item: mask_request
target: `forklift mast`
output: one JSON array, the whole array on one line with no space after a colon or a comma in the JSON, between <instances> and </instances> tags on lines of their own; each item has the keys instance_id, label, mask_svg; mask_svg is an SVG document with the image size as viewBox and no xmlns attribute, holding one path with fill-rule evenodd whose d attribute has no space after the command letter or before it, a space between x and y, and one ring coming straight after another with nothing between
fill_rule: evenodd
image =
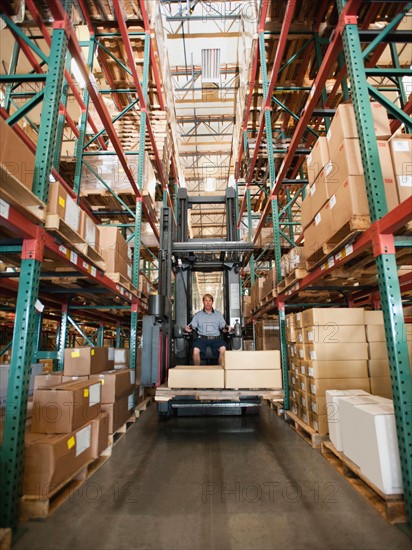
<instances>
[{"instance_id":1,"label":"forklift mast","mask_svg":"<svg viewBox=\"0 0 412 550\"><path fill-rule=\"evenodd\" d=\"M178 190L176 220L175 224L170 208L163 207L161 213L158 294L149 297L149 314L143 317L142 382L144 386L161 385L167 378L168 369L178 364L190 364L190 344L184 334L185 326L189 324L193 314L192 300L193 290L193 276L195 272L223 272L224 302L223 315L227 324L239 327L231 340L231 349L242 350L241 317L241 295L240 270L243 264L243 253L253 250L253 243L241 242L237 239L236 220L236 194L234 188L227 188L224 196L189 197L186 189L182 188ZM226 238L218 239L188 239L188 211L194 204L225 204L226 214ZM175 277L174 284L174 318L172 311L172 271Z\"/></svg>"}]
</instances>

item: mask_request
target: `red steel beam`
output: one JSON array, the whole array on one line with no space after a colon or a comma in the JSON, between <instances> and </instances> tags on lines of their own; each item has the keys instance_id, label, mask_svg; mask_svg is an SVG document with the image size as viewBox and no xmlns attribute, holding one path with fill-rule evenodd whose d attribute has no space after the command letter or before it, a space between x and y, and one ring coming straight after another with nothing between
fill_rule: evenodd
<instances>
[{"instance_id":1,"label":"red steel beam","mask_svg":"<svg viewBox=\"0 0 412 550\"><path fill-rule=\"evenodd\" d=\"M283 56L285 51L289 33L296 5L296 0L289 0L286 8L281 30L279 37L267 93L263 99L258 126L259 129L255 144L254 154L249 168L249 172L246 183L246 189L250 186L259 151L259 149L265 127L265 114L267 110L271 110L273 89L276 83ZM241 218L246 207L246 193L242 201L238 218L238 225L240 225Z\"/></svg>"},{"instance_id":2,"label":"red steel beam","mask_svg":"<svg viewBox=\"0 0 412 550\"><path fill-rule=\"evenodd\" d=\"M399 128L401 125L401 123L399 119L393 119L395 120L391 121L390 126L392 134L396 132ZM408 102L403 109L406 114L410 115L412 112L412 97Z\"/></svg>"}]
</instances>

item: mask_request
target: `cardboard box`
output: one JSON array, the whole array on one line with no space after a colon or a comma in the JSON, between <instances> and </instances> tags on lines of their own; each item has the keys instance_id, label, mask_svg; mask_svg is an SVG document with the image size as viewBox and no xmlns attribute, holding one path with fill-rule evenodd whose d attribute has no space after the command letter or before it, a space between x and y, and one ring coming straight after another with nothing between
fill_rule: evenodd
<instances>
[{"instance_id":1,"label":"cardboard box","mask_svg":"<svg viewBox=\"0 0 412 550\"><path fill-rule=\"evenodd\" d=\"M309 426L310 419L309 421L309 411L305 409L301 409L299 418L301 418L305 424L306 424Z\"/></svg>"},{"instance_id":2,"label":"cardboard box","mask_svg":"<svg viewBox=\"0 0 412 550\"><path fill-rule=\"evenodd\" d=\"M310 393L310 378L305 375L299 374L298 377L299 390L306 393ZM307 409L308 405L308 404L304 405Z\"/></svg>"},{"instance_id":3,"label":"cardboard box","mask_svg":"<svg viewBox=\"0 0 412 550\"><path fill-rule=\"evenodd\" d=\"M382 325L384 324L383 313L381 310L373 311L369 311L365 310L365 325Z\"/></svg>"},{"instance_id":4,"label":"cardboard box","mask_svg":"<svg viewBox=\"0 0 412 550\"><path fill-rule=\"evenodd\" d=\"M330 240L334 232L329 201L323 207L315 216L312 223L309 224L305 230L304 235L305 238L304 243L304 254L307 259L317 259L317 257L322 258L324 255L322 249L322 245L329 240Z\"/></svg>"},{"instance_id":5,"label":"cardboard box","mask_svg":"<svg viewBox=\"0 0 412 550\"><path fill-rule=\"evenodd\" d=\"M412 134L395 134L391 139L389 143L390 145L393 167L396 179L399 201L402 202L411 198L412 194Z\"/></svg>"},{"instance_id":6,"label":"cardboard box","mask_svg":"<svg viewBox=\"0 0 412 550\"><path fill-rule=\"evenodd\" d=\"M369 359L380 359L388 361L388 356L386 340L382 342L368 342Z\"/></svg>"},{"instance_id":7,"label":"cardboard box","mask_svg":"<svg viewBox=\"0 0 412 550\"><path fill-rule=\"evenodd\" d=\"M287 255L289 259L290 272L292 272L296 269L300 268L305 269L306 267L306 258L304 254L304 250L303 246L296 246L291 248Z\"/></svg>"},{"instance_id":8,"label":"cardboard box","mask_svg":"<svg viewBox=\"0 0 412 550\"><path fill-rule=\"evenodd\" d=\"M388 210L389 212L399 204L397 180L391 160L391 154L389 142L382 140L377 140L381 167L386 198Z\"/></svg>"},{"instance_id":9,"label":"cardboard box","mask_svg":"<svg viewBox=\"0 0 412 550\"><path fill-rule=\"evenodd\" d=\"M303 328L303 313L301 312L299 312L295 314L295 318L296 328Z\"/></svg>"},{"instance_id":10,"label":"cardboard box","mask_svg":"<svg viewBox=\"0 0 412 550\"><path fill-rule=\"evenodd\" d=\"M8 178L11 176L23 184L27 189L32 190L32 184L34 172L35 160L35 156L24 143L13 129L0 116L0 188L5 189L8 185Z\"/></svg>"},{"instance_id":11,"label":"cardboard box","mask_svg":"<svg viewBox=\"0 0 412 550\"><path fill-rule=\"evenodd\" d=\"M80 212L80 234L87 244L88 245L98 252L100 251L100 234L99 229L92 218L82 209Z\"/></svg>"},{"instance_id":12,"label":"cardboard box","mask_svg":"<svg viewBox=\"0 0 412 550\"><path fill-rule=\"evenodd\" d=\"M327 417L327 405L326 396L321 397L319 396L315 396L311 394L309 394L309 409L310 411L318 416L326 415Z\"/></svg>"},{"instance_id":13,"label":"cardboard box","mask_svg":"<svg viewBox=\"0 0 412 550\"><path fill-rule=\"evenodd\" d=\"M128 254L128 247L126 242L121 233L119 228L110 226L99 226L100 238L100 248L102 257L105 262L106 272L111 273L119 273L130 280L131 273L131 263Z\"/></svg>"},{"instance_id":14,"label":"cardboard box","mask_svg":"<svg viewBox=\"0 0 412 550\"><path fill-rule=\"evenodd\" d=\"M300 409L301 407L301 413L303 412L308 413L309 411L309 399L310 393L306 391L300 389L298 390Z\"/></svg>"},{"instance_id":15,"label":"cardboard box","mask_svg":"<svg viewBox=\"0 0 412 550\"><path fill-rule=\"evenodd\" d=\"M130 395L126 395L122 397L115 401L115 403L105 404L102 405L102 410L109 414L109 433L112 434L116 432L130 417L133 411L134 403L134 391Z\"/></svg>"},{"instance_id":16,"label":"cardboard box","mask_svg":"<svg viewBox=\"0 0 412 550\"><path fill-rule=\"evenodd\" d=\"M24 495L35 495L44 499L58 486L70 477L91 460L92 456L91 447L91 421L83 427L66 434L52 435L26 433L25 440L23 482L22 491Z\"/></svg>"},{"instance_id":17,"label":"cardboard box","mask_svg":"<svg viewBox=\"0 0 412 550\"><path fill-rule=\"evenodd\" d=\"M92 428L91 439L91 450L92 458L95 459L99 457L102 453L109 445L109 437L110 419L108 411L102 411L91 423Z\"/></svg>"},{"instance_id":18,"label":"cardboard box","mask_svg":"<svg viewBox=\"0 0 412 550\"><path fill-rule=\"evenodd\" d=\"M368 405L355 406L358 420L357 441L361 448L360 465L362 473L379 489L385 494L403 494L403 487L397 435L393 402Z\"/></svg>"},{"instance_id":19,"label":"cardboard box","mask_svg":"<svg viewBox=\"0 0 412 550\"><path fill-rule=\"evenodd\" d=\"M338 106L327 135L328 145L331 157L345 138L358 138L358 134L353 106L350 102ZM379 102L371 102L371 108L374 125L375 135L377 139L388 140L391 135L389 121L386 109Z\"/></svg>"},{"instance_id":20,"label":"cardboard box","mask_svg":"<svg viewBox=\"0 0 412 550\"><path fill-rule=\"evenodd\" d=\"M34 383L34 390L37 390L38 388L45 387L50 387L58 385L62 383L62 375L57 373L56 374L52 373L54 374L44 374L35 376Z\"/></svg>"},{"instance_id":21,"label":"cardboard box","mask_svg":"<svg viewBox=\"0 0 412 550\"><path fill-rule=\"evenodd\" d=\"M301 360L305 360L309 359L308 350L308 348L303 344L296 344L297 356L297 358Z\"/></svg>"},{"instance_id":22,"label":"cardboard box","mask_svg":"<svg viewBox=\"0 0 412 550\"><path fill-rule=\"evenodd\" d=\"M365 328L361 325L339 325L337 321L322 325L316 324L311 327L304 328L304 341L307 343L353 343L366 342Z\"/></svg>"},{"instance_id":23,"label":"cardboard box","mask_svg":"<svg viewBox=\"0 0 412 550\"><path fill-rule=\"evenodd\" d=\"M277 289L276 280L276 268L272 267L274 268L269 269L263 282L262 291L262 297L264 297L271 293L273 294L271 295L276 295L276 287Z\"/></svg>"},{"instance_id":24,"label":"cardboard box","mask_svg":"<svg viewBox=\"0 0 412 550\"><path fill-rule=\"evenodd\" d=\"M328 389L325 393L328 422L330 440L338 451L342 452L343 446L341 428L342 425L340 416L341 412L341 409L339 405L339 399L342 397L358 396L371 397L369 392L363 390L347 389L336 390Z\"/></svg>"},{"instance_id":25,"label":"cardboard box","mask_svg":"<svg viewBox=\"0 0 412 550\"><path fill-rule=\"evenodd\" d=\"M317 179L309 188L305 198L302 202L301 209L301 221L304 228L308 226L315 216L321 209L323 207L330 197L326 176L330 171L332 167L332 163L328 163L322 170Z\"/></svg>"},{"instance_id":26,"label":"cardboard box","mask_svg":"<svg viewBox=\"0 0 412 550\"><path fill-rule=\"evenodd\" d=\"M365 321L364 312L364 308L312 308L305 310L302 314L302 326L306 327L310 327L314 325L324 325L333 324L339 321L339 326L354 325L364 325Z\"/></svg>"},{"instance_id":27,"label":"cardboard box","mask_svg":"<svg viewBox=\"0 0 412 550\"><path fill-rule=\"evenodd\" d=\"M127 348L115 348L114 351L114 364L117 365L124 365L128 367L130 363L130 350Z\"/></svg>"},{"instance_id":28,"label":"cardboard box","mask_svg":"<svg viewBox=\"0 0 412 550\"><path fill-rule=\"evenodd\" d=\"M385 359L369 359L368 362L368 370L370 378L385 377L389 377L390 373L389 362ZM372 386L371 388L371 393L374 393Z\"/></svg>"},{"instance_id":29,"label":"cardboard box","mask_svg":"<svg viewBox=\"0 0 412 550\"><path fill-rule=\"evenodd\" d=\"M331 214L332 226L332 234L334 235L339 232L352 217L364 217L364 230L370 225L370 218L368 201L366 192L366 188L363 176L349 176L331 197L328 202ZM335 240L341 240L341 235L336 235Z\"/></svg>"},{"instance_id":30,"label":"cardboard box","mask_svg":"<svg viewBox=\"0 0 412 550\"><path fill-rule=\"evenodd\" d=\"M90 347L75 348L66 348L64 351L64 376L87 376L109 370L113 367L113 362L109 362L108 357L108 348L100 347Z\"/></svg>"},{"instance_id":31,"label":"cardboard box","mask_svg":"<svg viewBox=\"0 0 412 550\"><path fill-rule=\"evenodd\" d=\"M279 350L280 348L280 341L279 337L268 337L264 338L257 338L256 341L256 350L263 351L275 350Z\"/></svg>"},{"instance_id":32,"label":"cardboard box","mask_svg":"<svg viewBox=\"0 0 412 550\"><path fill-rule=\"evenodd\" d=\"M256 308L263 297L263 291L264 279L262 278L257 278L254 284L250 287L251 303L252 309Z\"/></svg>"},{"instance_id":33,"label":"cardboard box","mask_svg":"<svg viewBox=\"0 0 412 550\"><path fill-rule=\"evenodd\" d=\"M49 189L49 196L47 206L47 214L56 215L60 218L74 231L80 235L80 215L81 209L72 197L67 192L59 182L50 182Z\"/></svg>"},{"instance_id":34,"label":"cardboard box","mask_svg":"<svg viewBox=\"0 0 412 550\"><path fill-rule=\"evenodd\" d=\"M177 366L169 370L168 385L171 388L209 389L207 388L222 389L225 387L224 382L224 372L223 368L217 365L215 366L201 366L197 367L185 365L181 366ZM231 352L240 354L255 353L257 352L245 352Z\"/></svg>"},{"instance_id":35,"label":"cardboard box","mask_svg":"<svg viewBox=\"0 0 412 550\"><path fill-rule=\"evenodd\" d=\"M311 411L309 411L309 425L317 432L322 435L326 435L327 434L329 430L328 425L328 419L327 415L318 415Z\"/></svg>"},{"instance_id":36,"label":"cardboard box","mask_svg":"<svg viewBox=\"0 0 412 550\"><path fill-rule=\"evenodd\" d=\"M339 379L335 378L331 379L323 379L310 378L310 392L314 395L321 397L325 395L326 390L347 390L351 389L358 390L363 390L369 393L370 387L369 378L343 378Z\"/></svg>"},{"instance_id":37,"label":"cardboard box","mask_svg":"<svg viewBox=\"0 0 412 550\"><path fill-rule=\"evenodd\" d=\"M385 342L386 340L385 329L383 323L381 324L366 325L366 329L367 341L370 342Z\"/></svg>"},{"instance_id":38,"label":"cardboard box","mask_svg":"<svg viewBox=\"0 0 412 550\"><path fill-rule=\"evenodd\" d=\"M280 357L280 352L277 350L271 350L269 351L226 351L224 357L224 366L225 370L251 370L255 369L264 370L279 369L281 368Z\"/></svg>"},{"instance_id":39,"label":"cardboard box","mask_svg":"<svg viewBox=\"0 0 412 550\"><path fill-rule=\"evenodd\" d=\"M310 344L306 344L306 348L307 358L313 361L349 361L368 360L368 343L352 343L350 346L346 343L312 343Z\"/></svg>"},{"instance_id":40,"label":"cardboard box","mask_svg":"<svg viewBox=\"0 0 412 550\"><path fill-rule=\"evenodd\" d=\"M81 381L89 380L89 376L64 376L63 374L61 382L64 383L66 382Z\"/></svg>"},{"instance_id":41,"label":"cardboard box","mask_svg":"<svg viewBox=\"0 0 412 550\"><path fill-rule=\"evenodd\" d=\"M135 384L135 372L128 369L119 369L110 371L89 376L91 381L95 380L101 382L101 403L113 403L122 396L130 394Z\"/></svg>"},{"instance_id":42,"label":"cardboard box","mask_svg":"<svg viewBox=\"0 0 412 550\"><path fill-rule=\"evenodd\" d=\"M314 182L325 165L326 165L330 158L329 153L328 141L327 141L326 137L319 137L312 148L311 152L307 158L307 172L310 186Z\"/></svg>"},{"instance_id":43,"label":"cardboard box","mask_svg":"<svg viewBox=\"0 0 412 550\"><path fill-rule=\"evenodd\" d=\"M97 417L100 412L101 406L101 396L100 383L96 383L92 381L77 381L63 383L57 386L45 388L37 389L34 395L33 402L32 433L47 433L51 434L60 433L69 433L84 425Z\"/></svg>"},{"instance_id":44,"label":"cardboard box","mask_svg":"<svg viewBox=\"0 0 412 550\"><path fill-rule=\"evenodd\" d=\"M331 361L305 361L305 369L307 376L314 378L362 378L366 378L368 375L368 362L365 360L357 360L351 361L343 360Z\"/></svg>"},{"instance_id":45,"label":"cardboard box","mask_svg":"<svg viewBox=\"0 0 412 550\"><path fill-rule=\"evenodd\" d=\"M378 377L371 377L370 380L371 390L371 394L385 398L389 399L393 398L391 381L390 376L382 376Z\"/></svg>"},{"instance_id":46,"label":"cardboard box","mask_svg":"<svg viewBox=\"0 0 412 550\"><path fill-rule=\"evenodd\" d=\"M247 370L225 370L225 388L230 389L282 389L282 373L280 369L264 370L255 370L257 369Z\"/></svg>"}]
</instances>

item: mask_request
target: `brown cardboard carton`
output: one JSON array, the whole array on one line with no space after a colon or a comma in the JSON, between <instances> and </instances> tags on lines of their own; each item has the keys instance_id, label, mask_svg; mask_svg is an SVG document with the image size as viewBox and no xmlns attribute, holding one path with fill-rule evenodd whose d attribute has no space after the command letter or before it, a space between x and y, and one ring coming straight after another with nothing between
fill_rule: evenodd
<instances>
[{"instance_id":1,"label":"brown cardboard carton","mask_svg":"<svg viewBox=\"0 0 412 550\"><path fill-rule=\"evenodd\" d=\"M116 369L118 370L107 371L103 373L91 375L90 380L95 380L101 382L101 403L113 403L122 396L130 394L135 384L131 380L132 371L128 369Z\"/></svg>"},{"instance_id":2,"label":"brown cardboard carton","mask_svg":"<svg viewBox=\"0 0 412 550\"><path fill-rule=\"evenodd\" d=\"M382 325L384 324L383 313L381 310L373 311L369 311L365 310L365 325Z\"/></svg>"},{"instance_id":3,"label":"brown cardboard carton","mask_svg":"<svg viewBox=\"0 0 412 550\"><path fill-rule=\"evenodd\" d=\"M314 413L311 411L309 411L309 425L317 432L322 435L326 435L329 431L328 424L328 419L327 415L318 415Z\"/></svg>"},{"instance_id":4,"label":"brown cardboard carton","mask_svg":"<svg viewBox=\"0 0 412 550\"><path fill-rule=\"evenodd\" d=\"M303 360L309 359L308 353L306 345L302 344L296 344L297 356L298 359Z\"/></svg>"},{"instance_id":5,"label":"brown cardboard carton","mask_svg":"<svg viewBox=\"0 0 412 550\"><path fill-rule=\"evenodd\" d=\"M299 374L298 378L299 390L303 392L309 393L310 389L309 386L310 382L309 377L308 377L305 375Z\"/></svg>"},{"instance_id":6,"label":"brown cardboard carton","mask_svg":"<svg viewBox=\"0 0 412 550\"><path fill-rule=\"evenodd\" d=\"M329 201L323 207L315 216L313 221L306 229L304 234L305 238L304 245L304 253L306 258L311 259L316 259L320 253L319 258L323 257L322 247L323 243L329 241L333 234L333 224Z\"/></svg>"},{"instance_id":7,"label":"brown cardboard carton","mask_svg":"<svg viewBox=\"0 0 412 550\"><path fill-rule=\"evenodd\" d=\"M81 381L89 380L89 376L64 376L63 374L61 382L64 383L66 382Z\"/></svg>"},{"instance_id":8,"label":"brown cardboard carton","mask_svg":"<svg viewBox=\"0 0 412 550\"><path fill-rule=\"evenodd\" d=\"M63 383L57 386L45 388L37 389L34 394L33 403L34 403L31 429L33 433L70 433L98 416L101 406L101 397L100 384L92 381L76 381Z\"/></svg>"},{"instance_id":9,"label":"brown cardboard carton","mask_svg":"<svg viewBox=\"0 0 412 550\"><path fill-rule=\"evenodd\" d=\"M366 329L367 341L370 342L381 342L386 341L385 329L383 323L381 324L366 325Z\"/></svg>"},{"instance_id":10,"label":"brown cardboard carton","mask_svg":"<svg viewBox=\"0 0 412 550\"><path fill-rule=\"evenodd\" d=\"M56 374L52 373L53 374L44 374L35 376L34 385L34 391L42 387L50 387L58 385L62 383L62 375L57 373Z\"/></svg>"},{"instance_id":11,"label":"brown cardboard carton","mask_svg":"<svg viewBox=\"0 0 412 550\"><path fill-rule=\"evenodd\" d=\"M370 222L369 208L368 203L365 184L363 176L349 176L331 197L328 202L331 214L332 226L332 234L336 236L336 241L342 237L337 233L354 217L364 217L364 230L369 226Z\"/></svg>"},{"instance_id":12,"label":"brown cardboard carton","mask_svg":"<svg viewBox=\"0 0 412 550\"><path fill-rule=\"evenodd\" d=\"M299 312L295 314L296 329L297 328L303 328L303 313L301 312Z\"/></svg>"},{"instance_id":13,"label":"brown cardboard carton","mask_svg":"<svg viewBox=\"0 0 412 550\"><path fill-rule=\"evenodd\" d=\"M99 457L102 453L109 445L109 437L110 419L108 411L103 411L91 423L92 428L91 439L91 450L92 458L95 459Z\"/></svg>"},{"instance_id":14,"label":"brown cardboard carton","mask_svg":"<svg viewBox=\"0 0 412 550\"><path fill-rule=\"evenodd\" d=\"M301 409L301 413L304 412L308 413L309 409L309 398L310 394L308 391L304 391L300 389L298 391L299 397L299 401Z\"/></svg>"},{"instance_id":15,"label":"brown cardboard carton","mask_svg":"<svg viewBox=\"0 0 412 550\"><path fill-rule=\"evenodd\" d=\"M397 179L393 167L389 141L378 140L378 145L379 155L384 185L388 211L390 211L399 204L399 197L397 192Z\"/></svg>"},{"instance_id":16,"label":"brown cardboard carton","mask_svg":"<svg viewBox=\"0 0 412 550\"><path fill-rule=\"evenodd\" d=\"M250 370L224 370L225 378L225 388L230 389L282 389L282 375L281 370L277 369L267 370L259 370L254 369Z\"/></svg>"},{"instance_id":17,"label":"brown cardboard carton","mask_svg":"<svg viewBox=\"0 0 412 550\"><path fill-rule=\"evenodd\" d=\"M319 174L323 168L329 160L329 152L328 143L326 137L319 137L315 143L313 147L311 152L307 158L307 169L309 184L310 185L316 180Z\"/></svg>"},{"instance_id":18,"label":"brown cardboard carton","mask_svg":"<svg viewBox=\"0 0 412 550\"><path fill-rule=\"evenodd\" d=\"M20 182L31 191L34 172L35 156L19 137L15 131L0 117L0 188L6 188L8 177L13 177Z\"/></svg>"},{"instance_id":19,"label":"brown cardboard carton","mask_svg":"<svg viewBox=\"0 0 412 550\"><path fill-rule=\"evenodd\" d=\"M358 134L353 106L350 102L338 106L327 135L328 145L331 157L345 138L358 138ZM371 102L371 108L374 125L375 135L377 139L389 139L391 135L389 121L386 109L379 102Z\"/></svg>"},{"instance_id":20,"label":"brown cardboard carton","mask_svg":"<svg viewBox=\"0 0 412 550\"><path fill-rule=\"evenodd\" d=\"M318 416L323 415L327 415L327 409L328 411L326 397L315 396L311 394L309 394L309 409L310 411Z\"/></svg>"},{"instance_id":21,"label":"brown cardboard carton","mask_svg":"<svg viewBox=\"0 0 412 550\"><path fill-rule=\"evenodd\" d=\"M335 378L331 379L324 379L310 378L310 393L320 397L325 397L325 390L341 390L350 389L363 390L369 393L370 387L369 378L347 378L339 379Z\"/></svg>"},{"instance_id":22,"label":"brown cardboard carton","mask_svg":"<svg viewBox=\"0 0 412 550\"><path fill-rule=\"evenodd\" d=\"M362 378L366 378L368 375L368 365L366 360L356 360L350 361L343 359L345 360L319 361L307 361L305 365L307 376L314 378Z\"/></svg>"},{"instance_id":23,"label":"brown cardboard carton","mask_svg":"<svg viewBox=\"0 0 412 550\"><path fill-rule=\"evenodd\" d=\"M307 358L313 361L340 361L345 360L347 361L368 360L368 343L353 343L349 345L346 343L317 343L315 342L310 344L306 344L306 350Z\"/></svg>"},{"instance_id":24,"label":"brown cardboard carton","mask_svg":"<svg viewBox=\"0 0 412 550\"><path fill-rule=\"evenodd\" d=\"M276 295L276 268L272 267L274 268L269 269L265 278L264 279L262 289L262 297L263 297L271 293L275 295Z\"/></svg>"},{"instance_id":25,"label":"brown cardboard carton","mask_svg":"<svg viewBox=\"0 0 412 550\"><path fill-rule=\"evenodd\" d=\"M388 361L388 354L387 350L386 339L385 341L375 342L368 342L369 358L372 359L380 359Z\"/></svg>"},{"instance_id":26,"label":"brown cardboard carton","mask_svg":"<svg viewBox=\"0 0 412 550\"><path fill-rule=\"evenodd\" d=\"M281 368L280 359L280 352L276 350L270 350L268 351L226 351L224 357L224 368L227 370L251 370L255 369L264 370L279 369Z\"/></svg>"},{"instance_id":27,"label":"brown cardboard carton","mask_svg":"<svg viewBox=\"0 0 412 550\"><path fill-rule=\"evenodd\" d=\"M368 362L368 367L369 377L371 378L390 377L390 369L388 360L384 359L370 359Z\"/></svg>"},{"instance_id":28,"label":"brown cardboard carton","mask_svg":"<svg viewBox=\"0 0 412 550\"><path fill-rule=\"evenodd\" d=\"M100 251L100 234L98 226L96 225L94 221L85 211L81 210L80 217L80 231L79 229L80 236L84 239L87 244L98 252Z\"/></svg>"},{"instance_id":29,"label":"brown cardboard carton","mask_svg":"<svg viewBox=\"0 0 412 550\"><path fill-rule=\"evenodd\" d=\"M322 325L316 324L310 327L304 328L304 341L307 343L339 343L366 342L365 326L359 325L340 325L335 322L331 322L326 325Z\"/></svg>"},{"instance_id":30,"label":"brown cardboard carton","mask_svg":"<svg viewBox=\"0 0 412 550\"><path fill-rule=\"evenodd\" d=\"M256 350L261 351L279 350L280 348L280 340L278 336L274 337L269 336L265 338L256 338Z\"/></svg>"},{"instance_id":31,"label":"brown cardboard carton","mask_svg":"<svg viewBox=\"0 0 412 550\"><path fill-rule=\"evenodd\" d=\"M108 357L108 348L102 347L83 347L79 348L66 348L64 352L64 376L87 376L108 370L113 367L113 362L109 362Z\"/></svg>"},{"instance_id":32,"label":"brown cardboard carton","mask_svg":"<svg viewBox=\"0 0 412 550\"><path fill-rule=\"evenodd\" d=\"M73 230L80 235L80 215L81 209L75 201L66 191L62 185L58 182L50 182L49 189L49 197L47 205L47 215L56 215L60 218Z\"/></svg>"},{"instance_id":33,"label":"brown cardboard carton","mask_svg":"<svg viewBox=\"0 0 412 550\"><path fill-rule=\"evenodd\" d=\"M128 247L126 242L119 228L114 226L104 226L99 226L100 238L101 243L100 244L102 250L115 250L120 256L126 260L128 259Z\"/></svg>"},{"instance_id":34,"label":"brown cardboard carton","mask_svg":"<svg viewBox=\"0 0 412 550\"><path fill-rule=\"evenodd\" d=\"M91 447L91 437L92 429L90 421L84 426L67 434L51 435L26 433L25 440L23 484L22 491L24 495L35 495L44 499L57 487L63 482L68 479L92 459Z\"/></svg>"},{"instance_id":35,"label":"brown cardboard carton","mask_svg":"<svg viewBox=\"0 0 412 550\"><path fill-rule=\"evenodd\" d=\"M318 176L317 180L314 182L308 190L307 195L304 201L309 201L308 213L307 214L311 216L312 220L316 215L326 203L330 197L330 192L328 186L326 175L329 171L331 164L332 163L328 163L322 170ZM306 214L302 211L302 218L304 218Z\"/></svg>"},{"instance_id":36,"label":"brown cardboard carton","mask_svg":"<svg viewBox=\"0 0 412 550\"><path fill-rule=\"evenodd\" d=\"M375 395L390 399L393 399L392 389L390 376L383 376L381 377L371 377L370 380L371 389L370 391L372 395Z\"/></svg>"},{"instance_id":37,"label":"brown cardboard carton","mask_svg":"<svg viewBox=\"0 0 412 550\"><path fill-rule=\"evenodd\" d=\"M333 324L339 321L339 325L364 325L365 321L364 312L364 308L312 308L305 310L302 314L302 326L306 327L310 327L314 325L327 325L331 323Z\"/></svg>"},{"instance_id":38,"label":"brown cardboard carton","mask_svg":"<svg viewBox=\"0 0 412 550\"><path fill-rule=\"evenodd\" d=\"M214 366L201 366L197 367L186 365L178 366L169 370L168 381L168 386L171 388L190 388L207 389L209 388L220 389L224 388L224 371L222 367L218 365ZM234 353L245 354L256 353L254 352L245 352L231 352Z\"/></svg>"},{"instance_id":39,"label":"brown cardboard carton","mask_svg":"<svg viewBox=\"0 0 412 550\"><path fill-rule=\"evenodd\" d=\"M105 404L102 405L102 410L109 413L109 433L112 434L114 433L130 418L133 411L134 401L134 392L129 395L124 396L115 401L115 403Z\"/></svg>"},{"instance_id":40,"label":"brown cardboard carton","mask_svg":"<svg viewBox=\"0 0 412 550\"><path fill-rule=\"evenodd\" d=\"M390 141L390 145L393 167L396 179L398 193L398 197L400 202L411 199L412 193L412 134L395 134Z\"/></svg>"},{"instance_id":41,"label":"brown cardboard carton","mask_svg":"<svg viewBox=\"0 0 412 550\"><path fill-rule=\"evenodd\" d=\"M263 291L264 279L262 278L257 278L254 283L251 287L250 291L251 295L251 301L252 309L253 309L258 306L260 301L263 297Z\"/></svg>"}]
</instances>

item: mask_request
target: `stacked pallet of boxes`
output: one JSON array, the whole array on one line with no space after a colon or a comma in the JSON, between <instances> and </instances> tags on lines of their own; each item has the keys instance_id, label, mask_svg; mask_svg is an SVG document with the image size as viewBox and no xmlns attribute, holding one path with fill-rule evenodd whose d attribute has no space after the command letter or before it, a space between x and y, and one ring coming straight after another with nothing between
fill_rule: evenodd
<instances>
[{"instance_id":1,"label":"stacked pallet of boxes","mask_svg":"<svg viewBox=\"0 0 412 550\"><path fill-rule=\"evenodd\" d=\"M251 317L252 315L252 298L249 294L249 296L243 296L243 315L246 323Z\"/></svg>"},{"instance_id":2,"label":"stacked pallet of boxes","mask_svg":"<svg viewBox=\"0 0 412 550\"><path fill-rule=\"evenodd\" d=\"M299 375L299 392L301 417L308 419L310 426L323 435L328 431L325 393L326 389L358 389L369 391L370 387L368 373L368 347L366 340L364 309L338 308L315 308L296 314L296 346L297 356L294 362L300 370Z\"/></svg>"},{"instance_id":3,"label":"stacked pallet of boxes","mask_svg":"<svg viewBox=\"0 0 412 550\"><path fill-rule=\"evenodd\" d=\"M392 392L389 363L384 325L383 315L382 311L365 311L366 334L368 343L368 350L369 356L368 365L370 380L372 394L392 399ZM406 323L406 339L410 360L412 359L412 325Z\"/></svg>"},{"instance_id":4,"label":"stacked pallet of boxes","mask_svg":"<svg viewBox=\"0 0 412 550\"><path fill-rule=\"evenodd\" d=\"M296 332L296 314L288 314L286 317L286 333L288 356L288 361L289 369L288 373L289 385L290 409L293 413L299 416L300 412L299 387L299 381L298 376L300 372L297 363L297 354L296 341L297 337Z\"/></svg>"},{"instance_id":5,"label":"stacked pallet of boxes","mask_svg":"<svg viewBox=\"0 0 412 550\"><path fill-rule=\"evenodd\" d=\"M369 209L354 110L352 104L340 104L337 110L326 138L319 138L308 158L308 168L309 190L302 204L302 223L305 239L304 245L305 255L309 260L318 260L332 247L338 244L353 230L366 230L370 223ZM372 101L371 105L387 201L389 211L399 203L394 171L392 165L390 147L388 141L391 135L387 113L384 107L378 103Z\"/></svg>"},{"instance_id":6,"label":"stacked pallet of boxes","mask_svg":"<svg viewBox=\"0 0 412 550\"><path fill-rule=\"evenodd\" d=\"M108 446L108 415L101 414L101 384L97 381L81 379L53 385L39 385L34 393L33 410L31 421L31 432L26 433L25 442L23 486L23 494L45 498L59 486L63 484L101 453ZM48 383L52 383L49 377Z\"/></svg>"},{"instance_id":7,"label":"stacked pallet of boxes","mask_svg":"<svg viewBox=\"0 0 412 550\"><path fill-rule=\"evenodd\" d=\"M132 276L132 267L130 257L130 252L126 242L121 233L119 228L112 226L100 226L100 241L101 253L106 266L106 272L109 274L119 274L130 281Z\"/></svg>"},{"instance_id":8,"label":"stacked pallet of boxes","mask_svg":"<svg viewBox=\"0 0 412 550\"><path fill-rule=\"evenodd\" d=\"M250 291L251 299L251 305L252 311L253 311L258 308L263 297L263 292L264 278L257 278L253 284L252 283Z\"/></svg>"},{"instance_id":9,"label":"stacked pallet of boxes","mask_svg":"<svg viewBox=\"0 0 412 550\"><path fill-rule=\"evenodd\" d=\"M224 358L224 366L215 365L211 366L192 366L188 365L178 366L169 370L168 388L183 389L250 389L254 390L265 389L282 389L282 378L279 351L272 351L226 351Z\"/></svg>"},{"instance_id":10,"label":"stacked pallet of boxes","mask_svg":"<svg viewBox=\"0 0 412 550\"><path fill-rule=\"evenodd\" d=\"M297 270L306 270L306 259L305 254L304 247L297 246L290 249L288 253L283 255L281 259L281 274L282 278L286 278L288 275L292 274Z\"/></svg>"},{"instance_id":11,"label":"stacked pallet of boxes","mask_svg":"<svg viewBox=\"0 0 412 550\"><path fill-rule=\"evenodd\" d=\"M256 350L280 350L279 325L277 319L263 319L265 320L260 320L255 323L255 328Z\"/></svg>"}]
</instances>

